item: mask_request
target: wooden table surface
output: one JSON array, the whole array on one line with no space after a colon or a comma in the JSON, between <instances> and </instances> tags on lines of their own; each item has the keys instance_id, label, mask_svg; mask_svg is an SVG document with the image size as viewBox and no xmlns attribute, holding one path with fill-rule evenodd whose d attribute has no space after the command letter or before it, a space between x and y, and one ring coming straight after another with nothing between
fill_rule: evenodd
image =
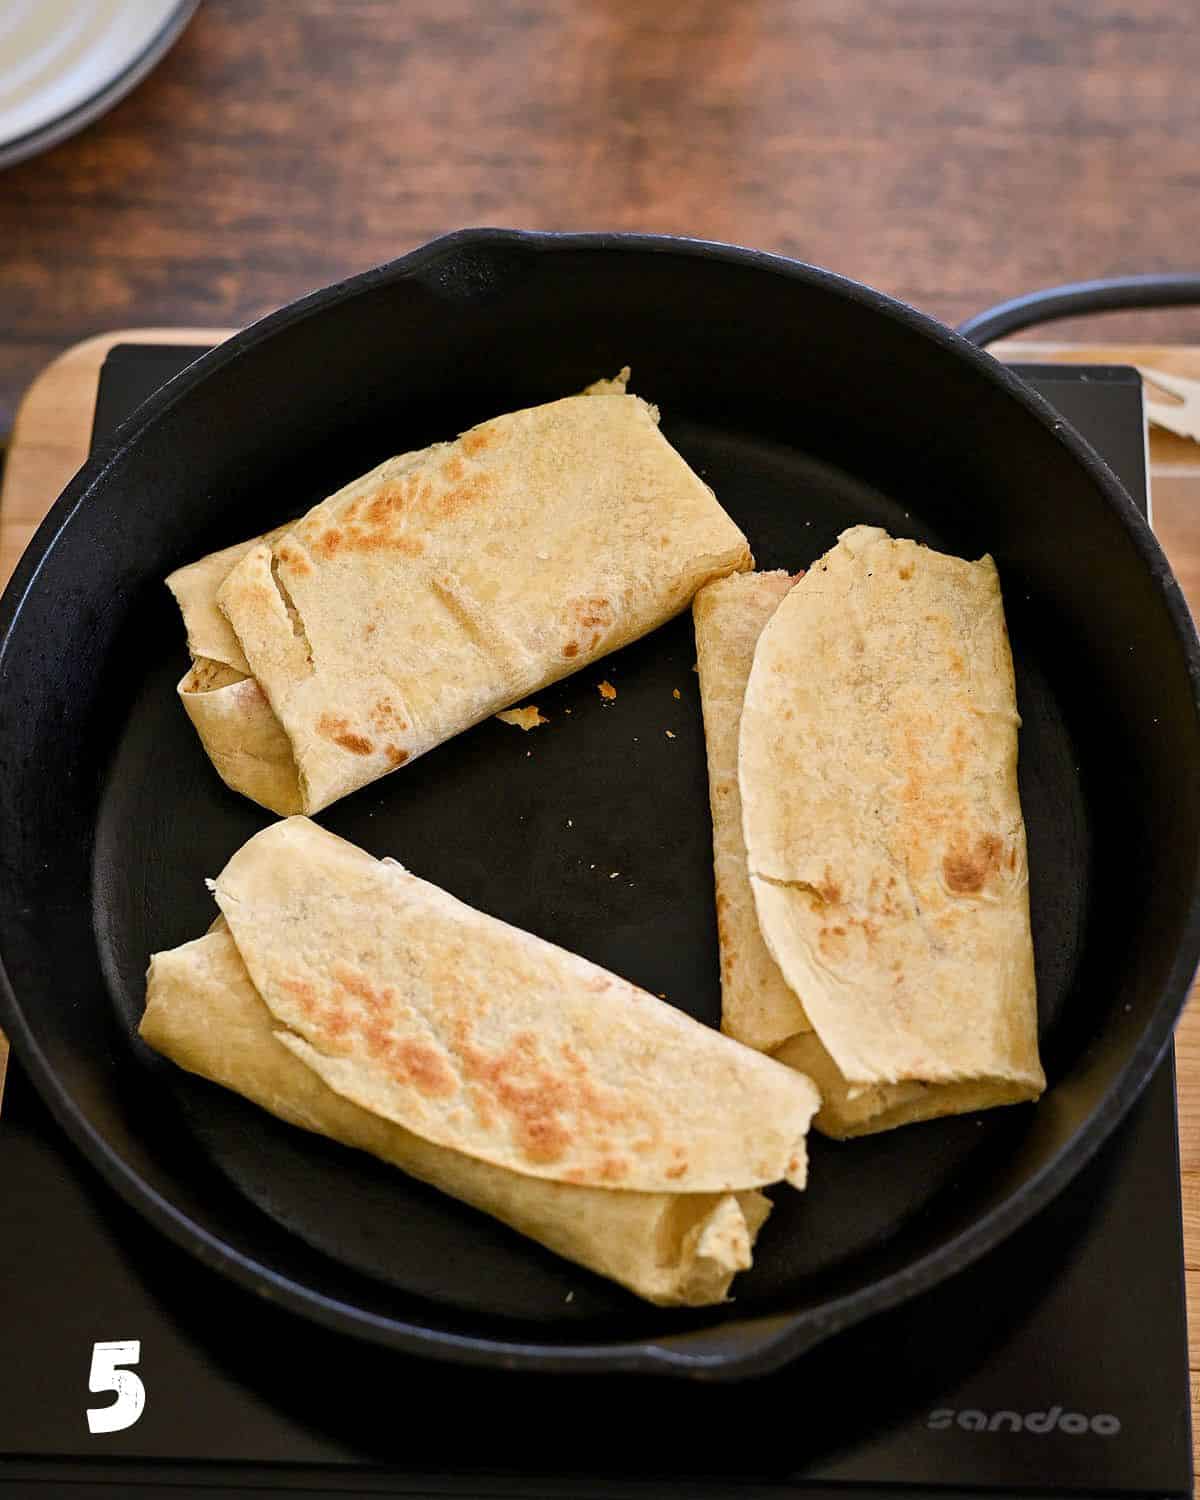
<instances>
[{"instance_id":1,"label":"wooden table surface","mask_svg":"<svg viewBox=\"0 0 1200 1500\"><path fill-rule=\"evenodd\" d=\"M866 281L952 321L1021 290L1081 276L1187 268L1200 244L1200 33L1194 4L1179 0L1074 0L1056 5L984 0L528 0L205 0L178 46L132 95L82 135L0 175L0 435L9 428L19 393L50 359L85 335L128 324L239 325L309 289L400 253L447 229L482 223L548 228L657 230L724 239L798 255ZM1105 324L1103 335L1200 341L1199 313Z\"/></svg>"}]
</instances>

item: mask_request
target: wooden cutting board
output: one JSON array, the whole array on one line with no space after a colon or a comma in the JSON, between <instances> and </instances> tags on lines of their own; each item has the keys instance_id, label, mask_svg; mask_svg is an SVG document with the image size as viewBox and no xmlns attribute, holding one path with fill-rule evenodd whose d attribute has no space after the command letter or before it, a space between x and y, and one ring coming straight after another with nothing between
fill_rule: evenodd
<instances>
[{"instance_id":1,"label":"wooden cutting board","mask_svg":"<svg viewBox=\"0 0 1200 1500\"><path fill-rule=\"evenodd\" d=\"M94 337L69 349L44 370L29 389L17 413L0 492L0 585L1 589L46 511L87 456L100 365L114 343L172 343L197 346L221 341L229 329L129 329ZM1184 1225L1194 1430L1200 1446L1197 1405L1200 1394L1200 1006L1192 1005L1183 1017L1176 1039ZM1155 528L1194 612L1200 610L1200 446L1152 427L1150 456ZM995 346L996 355L1011 361L1137 364L1200 380L1200 346L1066 345L1050 342L1012 342ZM0 1034L0 1101L8 1048Z\"/></svg>"}]
</instances>

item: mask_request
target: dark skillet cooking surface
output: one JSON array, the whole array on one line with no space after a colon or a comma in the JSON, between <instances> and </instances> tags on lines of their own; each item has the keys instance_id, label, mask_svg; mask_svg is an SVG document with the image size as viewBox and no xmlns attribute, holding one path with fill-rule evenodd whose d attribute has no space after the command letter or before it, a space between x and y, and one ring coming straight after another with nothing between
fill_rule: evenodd
<instances>
[{"instance_id":1,"label":"dark skillet cooking surface","mask_svg":"<svg viewBox=\"0 0 1200 1500\"><path fill-rule=\"evenodd\" d=\"M320 815L323 825L380 856L389 854L473 905L593 959L714 1026L721 1013L704 741L690 614L535 697L550 723L529 733L491 720ZM146 1053L205 1152L253 1203L315 1248L398 1289L504 1318L583 1325L638 1311L631 1297L372 1159L290 1129L229 1093L183 1074ZM95 853L94 892L98 943L122 1022L132 1032L143 1009L146 954L202 933L215 909L202 881L271 817L220 786L177 702L173 687L186 664L180 624L164 591L155 590L131 623L135 691L104 786ZM738 1311L753 1311L837 1279L878 1246L903 1243L907 1226L953 1195L972 1169L1021 1127L1020 1110L933 1123L844 1145L811 1139L811 1191L773 1190L776 1206L748 1272L736 1281ZM749 536L759 567L796 569L833 544L839 531L861 520L943 547L954 543L881 493L791 450L732 433L667 420L666 432ZM1051 1026L1073 976L1082 931L1088 852L1087 824L1074 773L1076 757L1055 698L1020 642L1021 600L1009 600L1022 715L1022 795L1030 836L1041 1019ZM610 703L597 692L603 678L618 690Z\"/></svg>"},{"instance_id":2,"label":"dark skillet cooking surface","mask_svg":"<svg viewBox=\"0 0 1200 1500\"><path fill-rule=\"evenodd\" d=\"M230 341L155 397L73 483L33 543L0 607L0 1014L35 1081L74 1140L151 1220L237 1279L328 1324L406 1348L495 1362L745 1375L947 1276L998 1242L1069 1181L1133 1101L1166 1046L1200 949L1200 649L1161 551L1111 477L1044 405L943 329L825 272L726 248L623 237L538 237L482 230L453 237L295 306ZM270 816L222 788L174 696L186 660L182 626L161 580L170 569L294 515L389 455L447 437L486 417L575 390L629 362L637 390L661 405L666 430L748 533L761 567L807 565L849 524L874 521L966 557L993 551L1005 594L1022 710L1021 765L1048 1094L1041 1102L841 1145L814 1139L809 1193L784 1190L729 1308L655 1310L386 1167L288 1128L226 1092L183 1075L134 1040L148 954L201 935L216 910L203 884ZM530 733L490 721L329 810L320 821L376 854L390 854L470 903L583 953L713 1024L719 999L704 752L690 620L686 617L537 698L551 723ZM606 707L595 688L607 676L618 694Z\"/></svg>"}]
</instances>

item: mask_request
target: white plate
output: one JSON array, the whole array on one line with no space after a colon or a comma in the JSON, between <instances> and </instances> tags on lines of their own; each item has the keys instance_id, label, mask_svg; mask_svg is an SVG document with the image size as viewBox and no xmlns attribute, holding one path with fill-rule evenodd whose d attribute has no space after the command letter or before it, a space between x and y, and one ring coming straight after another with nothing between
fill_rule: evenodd
<instances>
[{"instance_id":1,"label":"white plate","mask_svg":"<svg viewBox=\"0 0 1200 1500\"><path fill-rule=\"evenodd\" d=\"M55 144L95 119L139 83L180 35L199 0L0 0L0 166L7 165Z\"/></svg>"}]
</instances>

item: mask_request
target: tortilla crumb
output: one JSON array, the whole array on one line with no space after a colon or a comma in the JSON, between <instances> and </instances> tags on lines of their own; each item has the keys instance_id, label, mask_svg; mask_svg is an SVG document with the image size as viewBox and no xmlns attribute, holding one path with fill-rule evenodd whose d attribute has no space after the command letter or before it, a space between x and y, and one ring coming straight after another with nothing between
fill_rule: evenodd
<instances>
[{"instance_id":1,"label":"tortilla crumb","mask_svg":"<svg viewBox=\"0 0 1200 1500\"><path fill-rule=\"evenodd\" d=\"M540 713L536 705L531 704L524 707L507 710L497 714L496 718L504 723L518 727L526 732L550 721Z\"/></svg>"},{"instance_id":2,"label":"tortilla crumb","mask_svg":"<svg viewBox=\"0 0 1200 1500\"><path fill-rule=\"evenodd\" d=\"M680 700L681 698L681 694L680 689L674 688L672 692L673 699Z\"/></svg>"},{"instance_id":3,"label":"tortilla crumb","mask_svg":"<svg viewBox=\"0 0 1200 1500\"><path fill-rule=\"evenodd\" d=\"M665 733L666 737L670 739L675 739L676 735L671 730L666 730Z\"/></svg>"},{"instance_id":4,"label":"tortilla crumb","mask_svg":"<svg viewBox=\"0 0 1200 1500\"><path fill-rule=\"evenodd\" d=\"M606 701L611 701L617 698L617 691L613 685L607 680L602 680L598 685L598 690L602 698Z\"/></svg>"},{"instance_id":5,"label":"tortilla crumb","mask_svg":"<svg viewBox=\"0 0 1200 1500\"><path fill-rule=\"evenodd\" d=\"M613 871L608 878L613 879L618 878L620 871Z\"/></svg>"}]
</instances>

